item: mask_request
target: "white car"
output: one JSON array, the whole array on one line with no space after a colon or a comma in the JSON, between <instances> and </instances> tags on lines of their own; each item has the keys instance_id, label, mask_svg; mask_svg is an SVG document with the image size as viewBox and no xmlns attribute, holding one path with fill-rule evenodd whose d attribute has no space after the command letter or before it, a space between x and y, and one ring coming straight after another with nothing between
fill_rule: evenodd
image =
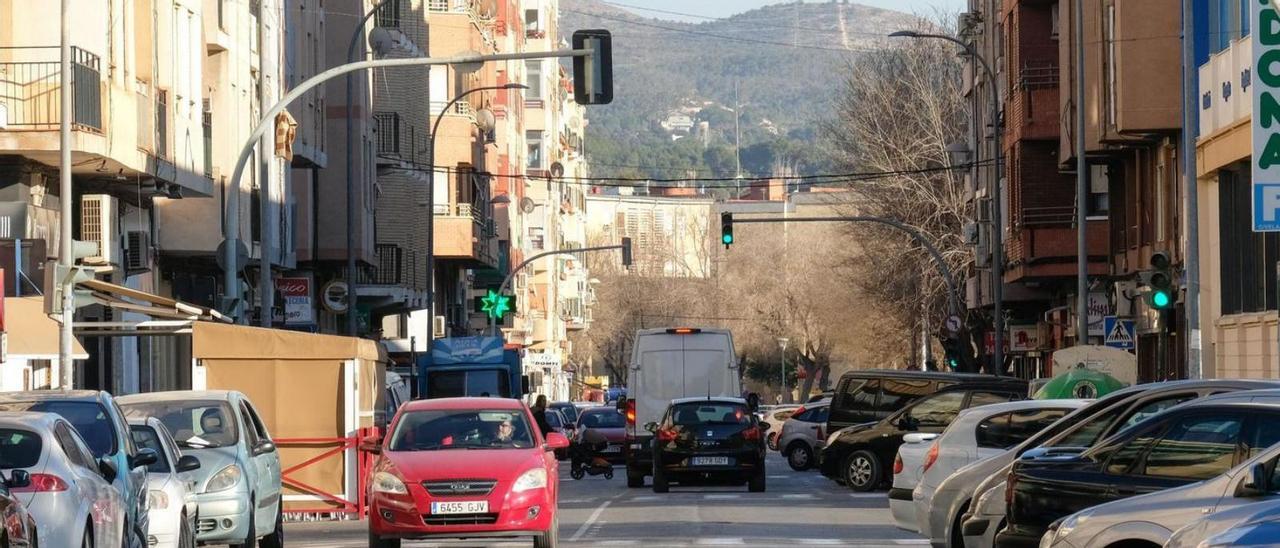
<instances>
[{"instance_id":1,"label":"white car","mask_svg":"<svg viewBox=\"0 0 1280 548\"><path fill-rule=\"evenodd\" d=\"M929 534L929 511L933 496L938 487L955 472L971 463L1001 454L1025 441L1068 414L1086 404L1086 400L1027 400L981 406L963 411L944 432L929 444L910 444L910 438L921 435L908 435L898 453L902 463L902 474L895 473L893 488L890 492L890 505L899 528Z\"/></svg>"},{"instance_id":2,"label":"white car","mask_svg":"<svg viewBox=\"0 0 1280 548\"><path fill-rule=\"evenodd\" d=\"M103 547L122 546L125 517L125 507L120 493L105 476L114 477L118 472L110 460L97 461L75 428L65 419L54 413L0 412L0 451L6 476L13 477L13 470L24 470L29 476L29 486L11 489L15 496L26 508L37 524L39 545L49 547L94 546Z\"/></svg>"},{"instance_id":3,"label":"white car","mask_svg":"<svg viewBox=\"0 0 1280 548\"><path fill-rule=\"evenodd\" d=\"M761 422L769 424L769 428L766 435L766 441L770 450L779 450L778 445L778 439L780 438L784 423L802 406L796 405L778 405L774 406L762 406L759 414Z\"/></svg>"},{"instance_id":4,"label":"white car","mask_svg":"<svg viewBox=\"0 0 1280 548\"><path fill-rule=\"evenodd\" d=\"M185 548L194 547L196 543L196 523L198 512L194 478L189 473L200 468L200 461L194 456L182 455L167 428L155 417L129 419L129 423L132 439L139 448L149 448L155 451L158 457L156 462L148 466L147 473L149 516L148 542L151 547L172 548Z\"/></svg>"}]
</instances>

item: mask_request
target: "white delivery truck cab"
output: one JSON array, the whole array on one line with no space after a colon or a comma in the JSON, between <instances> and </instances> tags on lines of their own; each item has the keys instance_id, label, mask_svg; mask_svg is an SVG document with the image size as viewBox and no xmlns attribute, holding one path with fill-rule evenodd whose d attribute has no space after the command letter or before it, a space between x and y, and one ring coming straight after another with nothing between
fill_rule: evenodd
<instances>
[{"instance_id":1,"label":"white delivery truck cab","mask_svg":"<svg viewBox=\"0 0 1280 548\"><path fill-rule=\"evenodd\" d=\"M741 377L730 331L721 329L677 328L642 329L637 333L628 370L627 398L619 402L627 417L625 450L626 454L628 487L643 487L645 476L652 475L652 434L643 429L644 424L660 421L671 400L690 397L742 397Z\"/></svg>"}]
</instances>

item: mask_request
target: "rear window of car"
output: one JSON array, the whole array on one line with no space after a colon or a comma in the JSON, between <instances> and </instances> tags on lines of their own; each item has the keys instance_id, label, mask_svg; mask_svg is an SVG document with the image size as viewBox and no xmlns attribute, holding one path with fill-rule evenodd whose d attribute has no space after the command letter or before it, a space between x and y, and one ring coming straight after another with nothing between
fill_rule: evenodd
<instances>
[{"instance_id":1,"label":"rear window of car","mask_svg":"<svg viewBox=\"0 0 1280 548\"><path fill-rule=\"evenodd\" d=\"M0 405L0 410L15 411L27 411L53 413L61 416L73 425L95 457L100 458L117 453L118 442L112 420L103 406L96 402L88 401L47 400L43 401L19 402L8 402Z\"/></svg>"},{"instance_id":2,"label":"rear window of car","mask_svg":"<svg viewBox=\"0 0 1280 548\"><path fill-rule=\"evenodd\" d=\"M745 406L740 404L720 402L697 402L680 404L673 407L670 415L672 425L721 424L745 424L750 422L751 415Z\"/></svg>"},{"instance_id":3,"label":"rear window of car","mask_svg":"<svg viewBox=\"0 0 1280 548\"><path fill-rule=\"evenodd\" d=\"M616 411L611 410L607 411L602 411L584 412L580 418L580 426L587 428L623 428L626 426L625 417Z\"/></svg>"},{"instance_id":4,"label":"rear window of car","mask_svg":"<svg viewBox=\"0 0 1280 548\"><path fill-rule=\"evenodd\" d=\"M15 429L0 429L0 469L29 468L37 464L42 453L42 441L39 435L30 431Z\"/></svg>"}]
</instances>

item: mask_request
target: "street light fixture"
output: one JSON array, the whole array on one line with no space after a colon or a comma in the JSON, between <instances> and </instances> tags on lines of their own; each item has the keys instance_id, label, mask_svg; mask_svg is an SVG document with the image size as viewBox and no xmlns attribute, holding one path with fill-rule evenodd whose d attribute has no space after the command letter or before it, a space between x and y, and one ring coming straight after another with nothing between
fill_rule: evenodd
<instances>
[{"instance_id":1,"label":"street light fixture","mask_svg":"<svg viewBox=\"0 0 1280 548\"><path fill-rule=\"evenodd\" d=\"M785 351L789 341L789 339L785 337L780 337L777 339L780 349L781 373L781 382L780 397L782 401L778 403L788 403L788 393L786 387L786 370Z\"/></svg>"},{"instance_id":2,"label":"street light fixture","mask_svg":"<svg viewBox=\"0 0 1280 548\"><path fill-rule=\"evenodd\" d=\"M1003 214L1000 183L1001 169L1001 142L1000 97L996 78L987 61L976 49L973 45L948 35L924 33L908 30L901 30L888 34L889 37L937 39L953 43L961 47L966 54L978 62L988 80L991 93L991 106L994 148L991 183L992 225L992 239L991 283L992 287L994 342L992 365L995 374L1001 374L1003 370L1004 321L1003 308ZM976 107L972 117L975 124L977 120Z\"/></svg>"}]
</instances>

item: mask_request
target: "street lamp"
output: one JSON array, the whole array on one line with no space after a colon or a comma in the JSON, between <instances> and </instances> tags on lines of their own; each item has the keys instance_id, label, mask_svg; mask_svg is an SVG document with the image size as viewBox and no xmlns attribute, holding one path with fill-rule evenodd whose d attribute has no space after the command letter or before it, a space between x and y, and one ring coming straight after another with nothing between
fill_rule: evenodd
<instances>
[{"instance_id":1,"label":"street lamp","mask_svg":"<svg viewBox=\"0 0 1280 548\"><path fill-rule=\"evenodd\" d=\"M428 158L428 185L426 195L426 201L428 205L427 227L426 271L428 311L433 323L435 305L434 282L434 215L435 151L436 137L439 126L445 115L462 99L472 94L485 91L491 91L517 89L528 89L527 85L516 83L508 83L503 85L493 86L485 86L471 89L459 94L449 101L436 117L429 135ZM434 330L429 328L426 341L428 352L433 348Z\"/></svg>"},{"instance_id":2,"label":"street lamp","mask_svg":"<svg viewBox=\"0 0 1280 548\"><path fill-rule=\"evenodd\" d=\"M991 277L993 304L994 345L993 354L993 367L995 375L1003 372L1003 353L1004 333L1002 272L1003 266L1003 215L1000 185L1001 165L1001 128L999 111L1000 99L995 75L985 58L979 54L974 46L951 36L925 33L907 30L890 33L889 37L919 38L944 40L955 44L964 49L965 53L977 61L981 67L988 81L991 94L991 106L994 144L991 188L992 212L992 254ZM972 118L976 125L977 115L975 111Z\"/></svg>"},{"instance_id":3,"label":"street lamp","mask_svg":"<svg viewBox=\"0 0 1280 548\"><path fill-rule=\"evenodd\" d=\"M788 395L786 387L786 369L785 352L789 339L784 337L780 337L777 339L780 349L781 373L781 387L780 396L782 399L781 403L788 403Z\"/></svg>"}]
</instances>

